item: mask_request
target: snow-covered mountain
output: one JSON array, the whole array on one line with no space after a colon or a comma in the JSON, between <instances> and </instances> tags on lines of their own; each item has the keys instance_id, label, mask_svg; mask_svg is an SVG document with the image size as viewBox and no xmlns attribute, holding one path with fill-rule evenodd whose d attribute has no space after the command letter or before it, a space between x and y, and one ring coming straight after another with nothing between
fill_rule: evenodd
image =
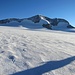
<instances>
[{"instance_id":1,"label":"snow-covered mountain","mask_svg":"<svg viewBox=\"0 0 75 75\"><path fill-rule=\"evenodd\" d=\"M6 27L0 26L0 75L75 75L75 33L66 32L60 31L56 31L44 29L43 30L41 29L35 30L27 29L16 27Z\"/></svg>"},{"instance_id":2,"label":"snow-covered mountain","mask_svg":"<svg viewBox=\"0 0 75 75\"><path fill-rule=\"evenodd\" d=\"M17 26L15 27L22 26L28 28L36 29L45 27L46 28L55 30L59 30L71 28L75 28L74 27L70 25L70 24L67 20L63 19L57 18L52 19L45 16L39 15L35 15L35 16L28 18L21 19L13 18L8 19L0 20L0 25L3 26Z\"/></svg>"}]
</instances>

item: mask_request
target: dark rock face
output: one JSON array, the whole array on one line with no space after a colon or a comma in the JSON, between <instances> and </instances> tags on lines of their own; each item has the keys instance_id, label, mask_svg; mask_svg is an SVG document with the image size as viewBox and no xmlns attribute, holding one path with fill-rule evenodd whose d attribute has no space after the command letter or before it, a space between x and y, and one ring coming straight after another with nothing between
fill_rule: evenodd
<instances>
[{"instance_id":1,"label":"dark rock face","mask_svg":"<svg viewBox=\"0 0 75 75\"><path fill-rule=\"evenodd\" d=\"M48 29L52 29L50 24L43 24L42 26Z\"/></svg>"},{"instance_id":2,"label":"dark rock face","mask_svg":"<svg viewBox=\"0 0 75 75\"><path fill-rule=\"evenodd\" d=\"M22 19L12 18L0 20L0 24L4 24L9 23L13 21L15 21L19 23L20 23L24 20L30 20L35 23L39 23L42 18L43 18L43 20L47 21L47 24L43 24L42 26L48 28L49 29L53 29L50 27L55 26L57 26L59 22L64 22L68 24L67 27L68 28L73 28L75 27L71 26L67 20L59 18L56 18L52 19L48 17L40 15L36 15L29 18L26 18Z\"/></svg>"},{"instance_id":3,"label":"dark rock face","mask_svg":"<svg viewBox=\"0 0 75 75\"><path fill-rule=\"evenodd\" d=\"M12 21L15 21L20 22L22 20L15 18L9 18L11 19L6 19L0 20L0 24L4 24L8 23Z\"/></svg>"},{"instance_id":4,"label":"dark rock face","mask_svg":"<svg viewBox=\"0 0 75 75\"><path fill-rule=\"evenodd\" d=\"M35 23L41 22L40 21L41 19L39 15L35 15L37 16L34 16L27 19L30 20L34 22Z\"/></svg>"},{"instance_id":5,"label":"dark rock face","mask_svg":"<svg viewBox=\"0 0 75 75\"><path fill-rule=\"evenodd\" d=\"M58 23L57 18L51 20L51 25L56 26Z\"/></svg>"},{"instance_id":6,"label":"dark rock face","mask_svg":"<svg viewBox=\"0 0 75 75\"><path fill-rule=\"evenodd\" d=\"M67 28L75 28L73 26L69 25L68 24Z\"/></svg>"}]
</instances>

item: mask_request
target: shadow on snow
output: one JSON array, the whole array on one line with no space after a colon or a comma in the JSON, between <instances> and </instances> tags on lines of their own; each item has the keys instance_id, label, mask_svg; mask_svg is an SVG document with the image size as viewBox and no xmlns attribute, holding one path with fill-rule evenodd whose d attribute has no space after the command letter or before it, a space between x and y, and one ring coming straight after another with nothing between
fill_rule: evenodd
<instances>
[{"instance_id":1,"label":"shadow on snow","mask_svg":"<svg viewBox=\"0 0 75 75\"><path fill-rule=\"evenodd\" d=\"M33 68L23 71L12 74L13 75L41 75L47 72L60 68L65 66L69 64L73 61L75 60L75 56L72 56L74 57L70 57L59 61L51 61L47 62L44 64L40 66Z\"/></svg>"}]
</instances>

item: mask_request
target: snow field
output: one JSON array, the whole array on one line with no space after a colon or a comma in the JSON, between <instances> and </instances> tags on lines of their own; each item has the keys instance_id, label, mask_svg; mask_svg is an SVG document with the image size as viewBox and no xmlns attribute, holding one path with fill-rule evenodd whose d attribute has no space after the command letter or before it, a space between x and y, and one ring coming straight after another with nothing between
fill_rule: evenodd
<instances>
[{"instance_id":1,"label":"snow field","mask_svg":"<svg viewBox=\"0 0 75 75\"><path fill-rule=\"evenodd\" d=\"M30 70L35 69L40 66L46 64L48 62L55 61L57 64L57 61L59 61L72 57L73 56L75 56L75 33L65 32L61 31L43 30L30 30L21 28L9 27L0 27L0 68L1 66L0 71L0 75L8 75L12 74L14 75L14 73L27 70L32 69ZM41 74L44 75L74 75L75 73L75 61L74 59L70 62L69 59L68 60L67 62L69 62L71 63L67 64L62 67L51 70L52 69L48 70L50 71L44 72L42 70L44 69L40 69L43 73ZM38 72L34 70L35 71L31 71L35 73L31 73L31 75L40 75L40 72ZM53 65L49 66L52 67L56 66L57 65L51 66ZM61 62L60 65L62 64Z\"/></svg>"}]
</instances>

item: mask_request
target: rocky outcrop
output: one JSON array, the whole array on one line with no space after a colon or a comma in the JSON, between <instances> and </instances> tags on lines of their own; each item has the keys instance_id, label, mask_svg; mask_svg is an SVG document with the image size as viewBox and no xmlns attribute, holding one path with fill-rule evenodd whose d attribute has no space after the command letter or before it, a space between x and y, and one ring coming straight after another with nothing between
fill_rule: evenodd
<instances>
[{"instance_id":1,"label":"rocky outcrop","mask_svg":"<svg viewBox=\"0 0 75 75\"><path fill-rule=\"evenodd\" d=\"M68 25L67 28L75 28L71 25Z\"/></svg>"},{"instance_id":2,"label":"rocky outcrop","mask_svg":"<svg viewBox=\"0 0 75 75\"><path fill-rule=\"evenodd\" d=\"M10 22L13 21L21 22L21 19L13 18L8 18L10 19L6 19L0 20L0 24L5 24Z\"/></svg>"},{"instance_id":3,"label":"rocky outcrop","mask_svg":"<svg viewBox=\"0 0 75 75\"><path fill-rule=\"evenodd\" d=\"M41 22L40 21L41 19L39 15L35 15L37 16L34 16L27 19L30 20L34 22L35 23Z\"/></svg>"},{"instance_id":4,"label":"rocky outcrop","mask_svg":"<svg viewBox=\"0 0 75 75\"><path fill-rule=\"evenodd\" d=\"M43 24L42 26L48 29L52 29L50 24Z\"/></svg>"}]
</instances>

